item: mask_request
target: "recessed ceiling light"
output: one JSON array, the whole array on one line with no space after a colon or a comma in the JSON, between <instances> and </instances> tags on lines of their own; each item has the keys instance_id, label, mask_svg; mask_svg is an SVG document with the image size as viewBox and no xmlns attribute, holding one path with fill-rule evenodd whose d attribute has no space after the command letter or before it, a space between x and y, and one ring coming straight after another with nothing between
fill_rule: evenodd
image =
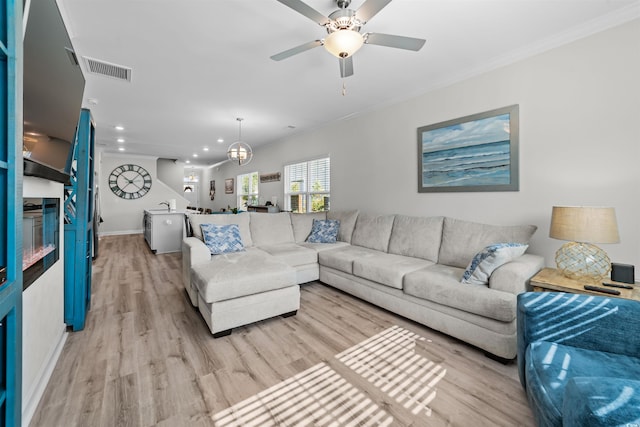
<instances>
[{"instance_id":1,"label":"recessed ceiling light","mask_svg":"<svg viewBox=\"0 0 640 427\"><path fill-rule=\"evenodd\" d=\"M196 154L195 152L193 155L194 158L197 158L198 156L197 152Z\"/></svg>"},{"instance_id":2,"label":"recessed ceiling light","mask_svg":"<svg viewBox=\"0 0 640 427\"><path fill-rule=\"evenodd\" d=\"M125 151L125 148L123 147L119 147L118 150L121 151Z\"/></svg>"},{"instance_id":3,"label":"recessed ceiling light","mask_svg":"<svg viewBox=\"0 0 640 427\"><path fill-rule=\"evenodd\" d=\"M217 141L219 143L223 143L224 141L224 139L222 138L218 138Z\"/></svg>"},{"instance_id":4,"label":"recessed ceiling light","mask_svg":"<svg viewBox=\"0 0 640 427\"><path fill-rule=\"evenodd\" d=\"M204 147L203 150L204 151L209 151L209 148L208 147Z\"/></svg>"},{"instance_id":5,"label":"recessed ceiling light","mask_svg":"<svg viewBox=\"0 0 640 427\"><path fill-rule=\"evenodd\" d=\"M124 129L124 127L120 125L116 125L114 128L119 131L123 131Z\"/></svg>"},{"instance_id":6,"label":"recessed ceiling light","mask_svg":"<svg viewBox=\"0 0 640 427\"><path fill-rule=\"evenodd\" d=\"M125 141L125 139L123 138L118 138L117 141L119 143L124 143Z\"/></svg>"},{"instance_id":7,"label":"recessed ceiling light","mask_svg":"<svg viewBox=\"0 0 640 427\"><path fill-rule=\"evenodd\" d=\"M185 163L189 164L190 162L190 160L186 160Z\"/></svg>"}]
</instances>

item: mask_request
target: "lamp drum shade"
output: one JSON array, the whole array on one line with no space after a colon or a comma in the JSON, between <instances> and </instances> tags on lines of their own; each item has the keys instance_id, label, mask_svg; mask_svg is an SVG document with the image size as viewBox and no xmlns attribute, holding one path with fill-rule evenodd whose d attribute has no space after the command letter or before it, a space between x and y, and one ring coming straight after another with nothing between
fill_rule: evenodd
<instances>
[{"instance_id":1,"label":"lamp drum shade","mask_svg":"<svg viewBox=\"0 0 640 427\"><path fill-rule=\"evenodd\" d=\"M561 240L578 242L601 243L617 243L620 241L618 232L615 209L611 207L583 207L553 206L550 231L550 237Z\"/></svg>"},{"instance_id":2,"label":"lamp drum shade","mask_svg":"<svg viewBox=\"0 0 640 427\"><path fill-rule=\"evenodd\" d=\"M605 251L592 243L619 243L619 236L614 208L608 207L568 207L554 206L552 210L551 226L549 234L552 238L569 241L559 248L555 258L558 269L567 277L574 279L595 282L600 281L608 275L611 269L611 262Z\"/></svg>"}]
</instances>

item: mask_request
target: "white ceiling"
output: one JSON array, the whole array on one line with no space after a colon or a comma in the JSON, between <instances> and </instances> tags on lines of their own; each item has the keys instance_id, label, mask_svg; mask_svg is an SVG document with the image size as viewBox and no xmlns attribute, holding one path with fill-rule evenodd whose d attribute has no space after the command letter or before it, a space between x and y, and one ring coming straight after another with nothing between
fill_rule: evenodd
<instances>
[{"instance_id":1,"label":"white ceiling","mask_svg":"<svg viewBox=\"0 0 640 427\"><path fill-rule=\"evenodd\" d=\"M79 59L84 56L131 68L131 83L89 73L81 62L87 80L83 106L91 109L96 125L96 142L106 152L115 152L122 145L128 153L191 161L191 165L210 165L225 159L228 145L238 139L238 117L243 117L242 139L255 147L349 116L422 94L433 89L509 63L640 16L640 0L394 0L364 26L363 32L387 33L427 39L425 46L416 52L365 44L354 56L354 75L344 80L347 96L343 96L337 59L319 47L280 62L271 61L271 55L312 40L325 37L321 26L274 0L57 0ZM326 15L337 9L334 0L306 0L307 4ZM351 8L357 10L364 0L353 0ZM125 131L116 131L115 125L124 125ZM126 140L121 144L115 140L120 137Z\"/></svg>"}]
</instances>

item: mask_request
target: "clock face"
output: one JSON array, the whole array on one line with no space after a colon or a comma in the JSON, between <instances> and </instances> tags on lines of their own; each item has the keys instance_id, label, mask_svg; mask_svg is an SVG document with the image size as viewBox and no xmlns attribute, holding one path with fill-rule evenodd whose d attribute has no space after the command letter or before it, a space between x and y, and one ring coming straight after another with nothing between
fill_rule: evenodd
<instances>
[{"instance_id":1,"label":"clock face","mask_svg":"<svg viewBox=\"0 0 640 427\"><path fill-rule=\"evenodd\" d=\"M140 166L132 164L127 164L116 167L109 176L109 186L114 194L124 199L131 200L141 198L150 190L152 183L151 177L147 171Z\"/></svg>"}]
</instances>

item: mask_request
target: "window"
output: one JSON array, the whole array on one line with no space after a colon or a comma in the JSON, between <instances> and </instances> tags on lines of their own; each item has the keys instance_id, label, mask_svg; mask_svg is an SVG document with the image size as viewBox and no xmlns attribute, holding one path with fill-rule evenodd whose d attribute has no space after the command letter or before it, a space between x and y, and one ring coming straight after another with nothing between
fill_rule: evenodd
<instances>
[{"instance_id":1,"label":"window","mask_svg":"<svg viewBox=\"0 0 640 427\"><path fill-rule=\"evenodd\" d=\"M303 213L329 210L330 190L330 157L310 161L293 164L285 166L284 172L285 178L285 209L294 212Z\"/></svg>"},{"instance_id":2,"label":"window","mask_svg":"<svg viewBox=\"0 0 640 427\"><path fill-rule=\"evenodd\" d=\"M257 171L246 174L240 175L237 178L237 208L240 210L247 210L247 205L256 205L259 203L258 194L258 188L259 176Z\"/></svg>"}]
</instances>

